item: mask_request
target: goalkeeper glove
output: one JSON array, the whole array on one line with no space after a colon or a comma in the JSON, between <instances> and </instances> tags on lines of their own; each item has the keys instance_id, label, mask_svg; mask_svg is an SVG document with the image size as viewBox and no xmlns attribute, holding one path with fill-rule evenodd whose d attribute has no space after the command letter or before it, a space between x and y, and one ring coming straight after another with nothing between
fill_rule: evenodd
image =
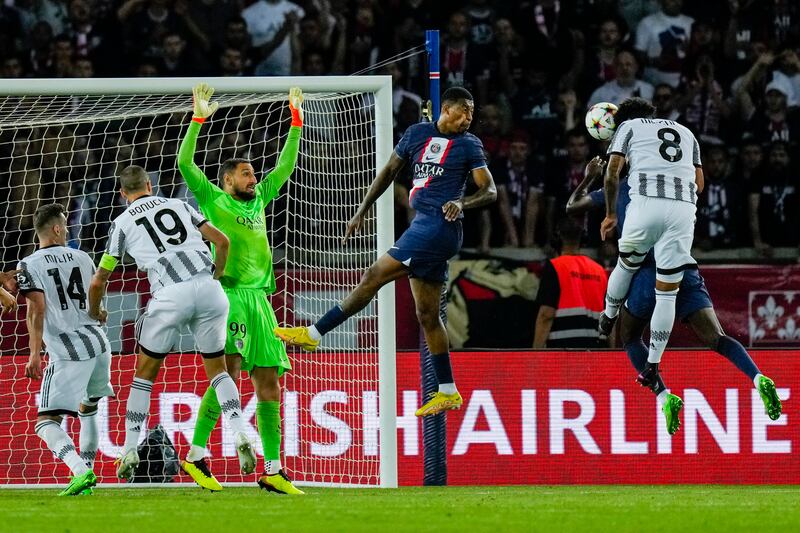
<instances>
[{"instance_id":1,"label":"goalkeeper glove","mask_svg":"<svg viewBox=\"0 0 800 533\"><path fill-rule=\"evenodd\" d=\"M200 83L194 87L192 91L193 97L193 120L202 123L218 109L219 105L217 102L209 102L215 90L205 83Z\"/></svg>"},{"instance_id":2,"label":"goalkeeper glove","mask_svg":"<svg viewBox=\"0 0 800 533\"><path fill-rule=\"evenodd\" d=\"M291 126L302 126L304 117L302 106L303 100L303 95L302 90L298 87L292 87L289 92L289 105L292 116Z\"/></svg>"}]
</instances>

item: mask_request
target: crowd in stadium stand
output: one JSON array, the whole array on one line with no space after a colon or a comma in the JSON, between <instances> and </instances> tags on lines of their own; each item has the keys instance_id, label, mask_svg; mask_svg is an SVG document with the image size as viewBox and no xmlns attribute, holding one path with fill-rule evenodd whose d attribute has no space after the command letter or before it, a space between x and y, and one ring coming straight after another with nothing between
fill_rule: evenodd
<instances>
[{"instance_id":1,"label":"crowd in stadium stand","mask_svg":"<svg viewBox=\"0 0 800 533\"><path fill-rule=\"evenodd\" d=\"M652 99L659 117L677 120L691 128L701 142L707 187L698 204L696 245L704 249L751 246L767 257L774 247L797 247L800 239L800 180L797 146L800 139L800 2L791 0L528 0L257 0L6 0L0 8L0 74L5 78L60 77L315 75L355 73L424 42L424 29L441 28L442 89L461 84L473 92L477 106L473 130L483 141L499 191L496 205L467 217L466 244L483 252L502 246L550 249L555 226L589 159L605 148L588 137L583 126L584 109L597 101L619 102L634 95ZM378 70L393 75L396 136L419 119L421 102L428 90L425 55L417 55ZM598 216L587 220L586 245L599 246ZM407 189L397 185L398 225L404 224Z\"/></svg>"}]
</instances>

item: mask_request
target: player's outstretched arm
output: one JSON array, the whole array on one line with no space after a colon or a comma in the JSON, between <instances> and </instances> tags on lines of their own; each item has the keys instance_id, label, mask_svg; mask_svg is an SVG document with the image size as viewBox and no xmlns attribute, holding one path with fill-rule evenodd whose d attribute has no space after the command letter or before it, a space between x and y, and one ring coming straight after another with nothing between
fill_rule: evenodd
<instances>
[{"instance_id":1,"label":"player's outstretched arm","mask_svg":"<svg viewBox=\"0 0 800 533\"><path fill-rule=\"evenodd\" d=\"M406 161L398 156L396 152L392 152L389 160L380 171L371 184L355 215L348 222L342 244L345 244L351 235L357 234L363 224L366 213L400 173L406 165Z\"/></svg>"},{"instance_id":2,"label":"player's outstretched arm","mask_svg":"<svg viewBox=\"0 0 800 533\"><path fill-rule=\"evenodd\" d=\"M587 164L585 169L584 178L572 193L566 204L566 211L568 215L575 216L582 214L596 207L596 205L592 200L588 194L589 189L598 179L602 177L606 163L597 155Z\"/></svg>"},{"instance_id":3,"label":"player's outstretched arm","mask_svg":"<svg viewBox=\"0 0 800 533\"><path fill-rule=\"evenodd\" d=\"M199 227L199 231L203 237L214 245L214 255L215 263L214 278L219 279L223 276L230 246L230 241L226 235L220 231L210 223L206 222Z\"/></svg>"},{"instance_id":4,"label":"player's outstretched arm","mask_svg":"<svg viewBox=\"0 0 800 533\"><path fill-rule=\"evenodd\" d=\"M216 192L222 191L210 182L194 161L197 140L203 123L218 109L218 103L210 101L215 90L202 82L193 88L193 113L192 120L179 147L178 158L178 168L188 187L197 197L198 203L202 204L211 200Z\"/></svg>"},{"instance_id":5,"label":"player's outstretched arm","mask_svg":"<svg viewBox=\"0 0 800 533\"><path fill-rule=\"evenodd\" d=\"M290 177L295 168L298 156L304 113L302 108L303 98L302 90L296 86L289 90L289 107L292 118L291 125L284 145L280 153L276 167L268 173L266 177L260 181L257 187L257 193L264 196L268 203L279 194L280 190Z\"/></svg>"},{"instance_id":6,"label":"player's outstretched arm","mask_svg":"<svg viewBox=\"0 0 800 533\"><path fill-rule=\"evenodd\" d=\"M7 291L4 288L0 287L0 307L3 313L14 311L17 307L17 301L15 297Z\"/></svg>"},{"instance_id":7,"label":"player's outstretched arm","mask_svg":"<svg viewBox=\"0 0 800 533\"><path fill-rule=\"evenodd\" d=\"M41 356L42 346L43 328L45 313L45 300L44 293L40 291L31 291L25 293L27 305L26 323L29 337L29 360L26 365L25 372L26 377L34 379L41 379L42 375L42 363Z\"/></svg>"},{"instance_id":8,"label":"player's outstretched arm","mask_svg":"<svg viewBox=\"0 0 800 533\"><path fill-rule=\"evenodd\" d=\"M625 164L626 159L623 155L616 153L611 153L606 170L604 182L605 197L606 203L606 217L601 224L600 233L603 241L610 237L617 224L617 219L616 206L619 189L619 176Z\"/></svg>"}]
</instances>

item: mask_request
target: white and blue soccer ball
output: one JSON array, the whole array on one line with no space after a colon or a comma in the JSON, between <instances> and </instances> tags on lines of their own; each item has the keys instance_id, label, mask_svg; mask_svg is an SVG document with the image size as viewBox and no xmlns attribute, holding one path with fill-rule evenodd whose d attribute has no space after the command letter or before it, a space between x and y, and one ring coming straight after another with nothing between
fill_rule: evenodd
<instances>
[{"instance_id":1,"label":"white and blue soccer ball","mask_svg":"<svg viewBox=\"0 0 800 533\"><path fill-rule=\"evenodd\" d=\"M601 102L593 105L586 114L585 119L585 125L589 134L595 139L603 141L611 139L615 131L616 125L614 116L618 108L615 104L607 102Z\"/></svg>"}]
</instances>

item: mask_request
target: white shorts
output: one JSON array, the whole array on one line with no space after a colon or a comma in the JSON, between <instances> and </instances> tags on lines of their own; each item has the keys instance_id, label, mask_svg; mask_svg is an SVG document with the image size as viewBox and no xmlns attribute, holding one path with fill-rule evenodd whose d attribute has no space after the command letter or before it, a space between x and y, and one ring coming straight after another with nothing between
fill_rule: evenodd
<instances>
[{"instance_id":1,"label":"white shorts","mask_svg":"<svg viewBox=\"0 0 800 533\"><path fill-rule=\"evenodd\" d=\"M89 399L114 396L114 392L110 382L111 352L105 352L94 358L80 361L62 360L52 360L44 370L40 391L39 408L39 414L65 414L73 416L77 416L80 403Z\"/></svg>"},{"instance_id":2,"label":"white shorts","mask_svg":"<svg viewBox=\"0 0 800 533\"><path fill-rule=\"evenodd\" d=\"M633 196L627 209L623 231L618 243L620 257L627 258L632 263L640 263L648 252L653 249L657 268L656 279L666 283L676 283L681 281L685 270L697 268L696 262L691 255L694 231L696 206L692 203L667 199L638 196Z\"/></svg>"},{"instance_id":3,"label":"white shorts","mask_svg":"<svg viewBox=\"0 0 800 533\"><path fill-rule=\"evenodd\" d=\"M189 280L164 287L156 292L148 303L145 313L138 320L136 326L136 336L140 347L145 354L157 358L162 358L172 351L179 338L181 329L186 326L194 336L198 351L202 354L214 354L224 351L229 303L220 283L209 274L200 274Z\"/></svg>"}]
</instances>

